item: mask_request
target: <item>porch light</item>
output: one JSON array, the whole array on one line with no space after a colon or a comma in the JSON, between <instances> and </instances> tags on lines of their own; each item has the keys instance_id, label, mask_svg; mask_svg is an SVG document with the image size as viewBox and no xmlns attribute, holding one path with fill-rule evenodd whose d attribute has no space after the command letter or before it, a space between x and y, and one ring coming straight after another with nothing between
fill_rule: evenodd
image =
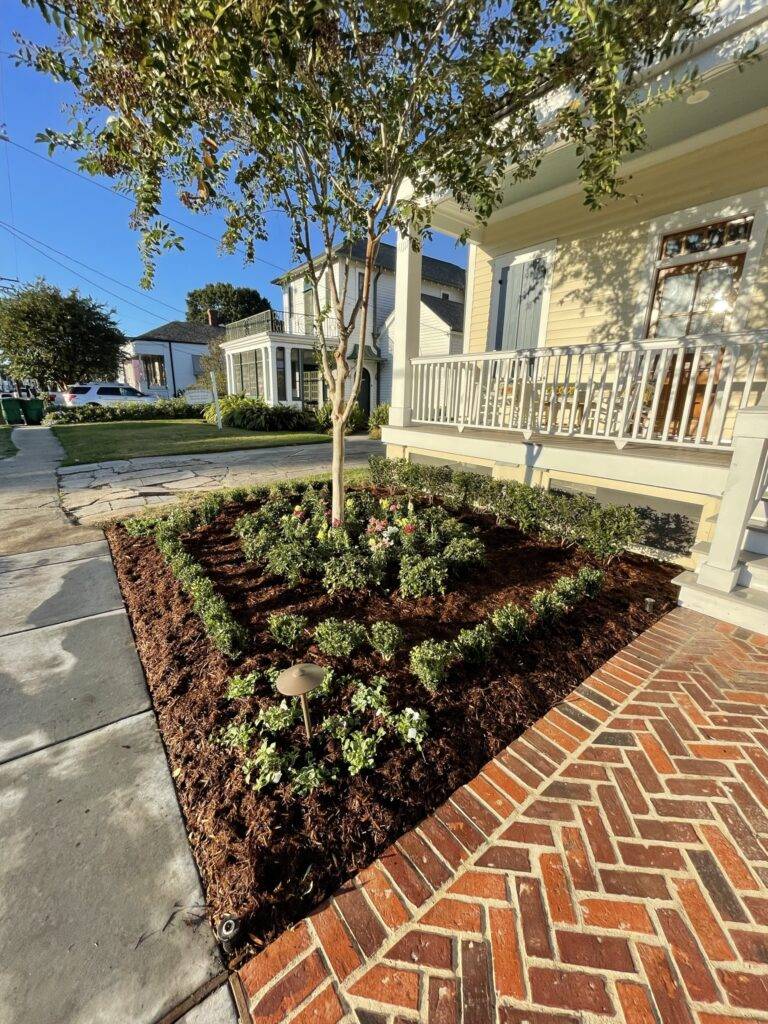
<instances>
[{"instance_id":1,"label":"porch light","mask_svg":"<svg viewBox=\"0 0 768 1024\"><path fill-rule=\"evenodd\" d=\"M311 724L307 698L307 694L321 685L325 676L325 668L309 663L300 663L291 666L280 673L277 678L275 684L278 692L286 696L294 697L298 696L301 703L305 729L308 740L311 739Z\"/></svg>"}]
</instances>

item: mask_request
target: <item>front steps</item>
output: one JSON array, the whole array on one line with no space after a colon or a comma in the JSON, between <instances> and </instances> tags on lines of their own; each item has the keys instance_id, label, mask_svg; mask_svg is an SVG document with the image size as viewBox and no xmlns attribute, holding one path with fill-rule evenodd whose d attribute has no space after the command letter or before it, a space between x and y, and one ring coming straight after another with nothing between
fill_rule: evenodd
<instances>
[{"instance_id":1,"label":"front steps","mask_svg":"<svg viewBox=\"0 0 768 1024\"><path fill-rule=\"evenodd\" d=\"M698 571L684 571L672 581L680 587L678 604L752 631L768 635L768 526L763 520L751 520L746 531L744 544L739 560L739 573L736 587L729 593L703 585L698 580ZM707 559L710 547L709 543L698 543L692 551L698 568Z\"/></svg>"}]
</instances>

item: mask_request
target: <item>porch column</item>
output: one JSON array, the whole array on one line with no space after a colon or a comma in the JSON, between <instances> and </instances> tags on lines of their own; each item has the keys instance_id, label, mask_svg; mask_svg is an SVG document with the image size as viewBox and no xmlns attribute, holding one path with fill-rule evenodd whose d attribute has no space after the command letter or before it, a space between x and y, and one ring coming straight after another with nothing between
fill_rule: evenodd
<instances>
[{"instance_id":1,"label":"porch column","mask_svg":"<svg viewBox=\"0 0 768 1024\"><path fill-rule=\"evenodd\" d=\"M392 328L392 390L389 423L393 426L408 426L411 421L412 397L411 393L412 371L410 360L418 355L419 345L422 259L421 250L413 251L410 236L398 234L396 253L396 270L394 314Z\"/></svg>"},{"instance_id":2,"label":"porch column","mask_svg":"<svg viewBox=\"0 0 768 1024\"><path fill-rule=\"evenodd\" d=\"M268 361L269 395L269 403L273 405L278 405L277 369L276 346L271 343L265 350Z\"/></svg>"},{"instance_id":3,"label":"porch column","mask_svg":"<svg viewBox=\"0 0 768 1024\"><path fill-rule=\"evenodd\" d=\"M736 588L740 571L739 563L746 527L763 495L766 485L766 470L768 462L768 409L759 406L738 412L735 423L733 438L733 453L709 554L698 573L698 583L726 593Z\"/></svg>"}]
</instances>

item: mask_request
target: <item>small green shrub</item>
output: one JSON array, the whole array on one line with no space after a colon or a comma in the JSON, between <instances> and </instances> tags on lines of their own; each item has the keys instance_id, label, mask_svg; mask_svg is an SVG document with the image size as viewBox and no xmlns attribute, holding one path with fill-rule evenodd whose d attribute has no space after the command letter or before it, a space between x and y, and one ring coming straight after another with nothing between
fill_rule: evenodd
<instances>
[{"instance_id":1,"label":"small green shrub","mask_svg":"<svg viewBox=\"0 0 768 1024\"><path fill-rule=\"evenodd\" d=\"M271 613L268 619L268 626L270 634L278 645L288 648L295 648L301 640L307 625L307 620L305 616L289 613Z\"/></svg>"},{"instance_id":2,"label":"small green shrub","mask_svg":"<svg viewBox=\"0 0 768 1024\"><path fill-rule=\"evenodd\" d=\"M380 403L372 409L368 421L368 428L369 434L372 438L377 439L381 437L381 427L388 425L390 408L389 404L385 403Z\"/></svg>"},{"instance_id":3,"label":"small green shrub","mask_svg":"<svg viewBox=\"0 0 768 1024\"><path fill-rule=\"evenodd\" d=\"M273 704L261 709L256 719L256 724L270 734L274 734L284 731L294 725L300 717L300 705L298 701L294 700L290 702L283 700L278 704Z\"/></svg>"},{"instance_id":4,"label":"small green shrub","mask_svg":"<svg viewBox=\"0 0 768 1024\"><path fill-rule=\"evenodd\" d=\"M565 575L558 578L551 588L552 592L560 598L567 607L571 607L583 598L584 594L584 587L579 576L575 576Z\"/></svg>"},{"instance_id":5,"label":"small green shrub","mask_svg":"<svg viewBox=\"0 0 768 1024\"><path fill-rule=\"evenodd\" d=\"M416 710L407 706L403 711L393 716L392 723L395 731L403 743L411 744L421 751L428 732L428 719L425 712Z\"/></svg>"},{"instance_id":6,"label":"small green shrub","mask_svg":"<svg viewBox=\"0 0 768 1024\"><path fill-rule=\"evenodd\" d=\"M549 624L564 614L567 610L567 605L561 596L552 589L541 589L535 593L531 599L531 607L537 618L541 624Z\"/></svg>"},{"instance_id":7,"label":"small green shrub","mask_svg":"<svg viewBox=\"0 0 768 1024\"><path fill-rule=\"evenodd\" d=\"M219 399L223 426L256 431L291 431L316 429L314 417L309 413L295 407L286 405L269 405L261 398L238 395L225 395ZM214 404L205 407L204 415L205 421L210 424L216 424L216 410Z\"/></svg>"},{"instance_id":8,"label":"small green shrub","mask_svg":"<svg viewBox=\"0 0 768 1024\"><path fill-rule=\"evenodd\" d=\"M456 638L455 643L458 654L467 661L475 664L483 662L491 655L496 639L496 635L493 629L482 621L474 627L460 630Z\"/></svg>"},{"instance_id":9,"label":"small green shrub","mask_svg":"<svg viewBox=\"0 0 768 1024\"><path fill-rule=\"evenodd\" d=\"M605 576L603 571L595 568L585 567L580 570L579 575L584 591L586 597L593 599L601 590L604 584Z\"/></svg>"},{"instance_id":10,"label":"small green shrub","mask_svg":"<svg viewBox=\"0 0 768 1024\"><path fill-rule=\"evenodd\" d=\"M402 629L394 623L384 622L377 622L371 626L369 633L371 645L381 656L386 661L391 661L403 643L404 637Z\"/></svg>"},{"instance_id":11,"label":"small green shrub","mask_svg":"<svg viewBox=\"0 0 768 1024\"><path fill-rule=\"evenodd\" d=\"M250 744L257 731L254 722L244 721L237 723L231 723L212 734L211 741L216 745L232 749L237 749L244 752Z\"/></svg>"},{"instance_id":12,"label":"small green shrub","mask_svg":"<svg viewBox=\"0 0 768 1024\"><path fill-rule=\"evenodd\" d=\"M315 628L314 637L319 649L322 653L335 657L348 657L366 641L366 631L364 626L351 620L342 620L330 617L320 622Z\"/></svg>"},{"instance_id":13,"label":"small green shrub","mask_svg":"<svg viewBox=\"0 0 768 1024\"><path fill-rule=\"evenodd\" d=\"M486 557L485 545L478 539L469 537L459 536L449 541L443 552L443 556L452 572L461 573L474 569L484 564Z\"/></svg>"},{"instance_id":14,"label":"small green shrub","mask_svg":"<svg viewBox=\"0 0 768 1024\"><path fill-rule=\"evenodd\" d=\"M416 646L411 650L410 659L410 668L413 673L427 689L434 691L445 678L451 666L456 661L456 653L454 645L446 641L440 641L429 639Z\"/></svg>"},{"instance_id":15,"label":"small green shrub","mask_svg":"<svg viewBox=\"0 0 768 1024\"><path fill-rule=\"evenodd\" d=\"M328 559L322 581L327 592L332 595L343 592L352 592L367 589L371 580L370 571L361 552L348 551Z\"/></svg>"},{"instance_id":16,"label":"small green shrub","mask_svg":"<svg viewBox=\"0 0 768 1024\"><path fill-rule=\"evenodd\" d=\"M255 687L262 675L258 672L252 672L244 676L237 676L231 677L228 681L226 692L226 697L230 699L237 699L252 696L255 690Z\"/></svg>"},{"instance_id":17,"label":"small green shrub","mask_svg":"<svg viewBox=\"0 0 768 1024\"><path fill-rule=\"evenodd\" d=\"M290 777L291 792L298 797L307 796L326 783L335 780L336 774L329 767L319 763L310 755L306 763L300 768L293 771Z\"/></svg>"},{"instance_id":18,"label":"small green shrub","mask_svg":"<svg viewBox=\"0 0 768 1024\"><path fill-rule=\"evenodd\" d=\"M372 769L375 765L377 749L386 732L382 727L371 734L367 735L358 730L348 733L341 741L341 752L350 775L355 776L365 769Z\"/></svg>"},{"instance_id":19,"label":"small green shrub","mask_svg":"<svg viewBox=\"0 0 768 1024\"><path fill-rule=\"evenodd\" d=\"M423 557L409 555L402 559L399 576L400 590L403 597L420 598L445 594L448 580L448 567L444 558L438 555Z\"/></svg>"},{"instance_id":20,"label":"small green shrub","mask_svg":"<svg viewBox=\"0 0 768 1024\"><path fill-rule=\"evenodd\" d=\"M295 759L295 752L287 756L279 753L275 743L264 740L260 745L253 756L243 760L241 767L247 784L259 791L270 785L275 785L282 780L283 774Z\"/></svg>"},{"instance_id":21,"label":"small green shrub","mask_svg":"<svg viewBox=\"0 0 768 1024\"><path fill-rule=\"evenodd\" d=\"M390 713L389 703L386 694L387 680L380 676L372 678L371 683L358 682L351 698L351 705L354 710L362 713L369 711L386 719Z\"/></svg>"},{"instance_id":22,"label":"small green shrub","mask_svg":"<svg viewBox=\"0 0 768 1024\"><path fill-rule=\"evenodd\" d=\"M529 620L528 615L524 609L518 605L510 602L501 606L492 613L490 617L491 624L501 638L508 642L518 642L524 638L529 628Z\"/></svg>"}]
</instances>

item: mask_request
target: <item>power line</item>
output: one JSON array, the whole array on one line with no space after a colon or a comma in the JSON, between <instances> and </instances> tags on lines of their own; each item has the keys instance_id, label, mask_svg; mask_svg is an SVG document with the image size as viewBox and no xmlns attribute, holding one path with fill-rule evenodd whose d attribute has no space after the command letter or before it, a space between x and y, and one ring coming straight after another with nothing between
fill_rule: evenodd
<instances>
[{"instance_id":1,"label":"power line","mask_svg":"<svg viewBox=\"0 0 768 1024\"><path fill-rule=\"evenodd\" d=\"M48 243L12 225L0 220L0 226L13 229L17 234L32 241L63 258L75 263L96 274L142 297L162 305L174 312L186 315L186 311L172 305L162 300L144 292L120 280L115 278L75 257L54 247Z\"/></svg>"},{"instance_id":2,"label":"power line","mask_svg":"<svg viewBox=\"0 0 768 1024\"><path fill-rule=\"evenodd\" d=\"M75 276L80 278L99 290L111 296L121 302L130 305L144 313L155 322L157 318L157 314L123 297L84 275L56 258L15 232L4 224L1 224L2 229L36 252Z\"/></svg>"},{"instance_id":3,"label":"power line","mask_svg":"<svg viewBox=\"0 0 768 1024\"><path fill-rule=\"evenodd\" d=\"M1 141L60 169L128 202L132 202L131 197L111 186L106 185L92 177L51 158L12 139L4 134L0 139ZM220 240L214 235L179 219L163 213L162 215L170 222L199 235L218 244ZM264 258L253 256L254 262L260 262L275 269L281 273L287 272L287 268L282 267ZM265 212L279 212L276 210L266 210ZM236 247L243 251L242 247Z\"/></svg>"}]
</instances>

